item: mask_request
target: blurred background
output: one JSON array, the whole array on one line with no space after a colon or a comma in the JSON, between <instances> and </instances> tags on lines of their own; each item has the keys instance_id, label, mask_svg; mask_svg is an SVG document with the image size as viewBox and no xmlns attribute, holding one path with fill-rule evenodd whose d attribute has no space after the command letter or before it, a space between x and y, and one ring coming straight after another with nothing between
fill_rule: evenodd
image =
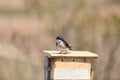
<instances>
[{"instance_id":1,"label":"blurred background","mask_svg":"<svg viewBox=\"0 0 120 80\"><path fill-rule=\"evenodd\" d=\"M44 65L44 55L43 50L56 50L55 43L55 39L58 34L62 35L68 42L72 46L73 50L80 50L91 51L96 53L100 56L98 58L92 61L93 67L95 73L94 78L94 80L120 80L120 75L119 77L120 71L120 0L0 0L0 80L43 80L44 73L43 72L44 68L43 63Z\"/></svg>"}]
</instances>

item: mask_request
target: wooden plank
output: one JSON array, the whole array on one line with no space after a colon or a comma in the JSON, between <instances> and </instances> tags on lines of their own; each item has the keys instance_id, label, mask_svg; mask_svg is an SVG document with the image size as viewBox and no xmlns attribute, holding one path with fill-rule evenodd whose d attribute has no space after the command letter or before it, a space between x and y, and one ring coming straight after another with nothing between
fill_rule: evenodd
<instances>
[{"instance_id":1,"label":"wooden plank","mask_svg":"<svg viewBox=\"0 0 120 80\"><path fill-rule=\"evenodd\" d=\"M55 69L54 71L54 75L53 80L60 79L61 80L65 79L70 80L70 79L74 80L83 79L90 79L90 72L86 69Z\"/></svg>"},{"instance_id":2,"label":"wooden plank","mask_svg":"<svg viewBox=\"0 0 120 80\"><path fill-rule=\"evenodd\" d=\"M65 63L61 62L55 62L54 64L55 68L59 68L70 69L78 69L76 68L80 69L78 68L83 69L88 69L90 72L90 67L91 69L90 65L91 67L90 63L86 63L74 62L63 62Z\"/></svg>"},{"instance_id":3,"label":"wooden plank","mask_svg":"<svg viewBox=\"0 0 120 80\"><path fill-rule=\"evenodd\" d=\"M47 57L45 57L44 62L44 80L50 80L50 76L51 74L50 75L51 71L50 73L51 63L51 59Z\"/></svg>"},{"instance_id":4,"label":"wooden plank","mask_svg":"<svg viewBox=\"0 0 120 80\"><path fill-rule=\"evenodd\" d=\"M77 57L90 58L97 58L99 56L97 54L87 51L71 51L68 53L64 54L60 54L59 55L60 51L42 51L45 52L45 55L51 58L58 57Z\"/></svg>"},{"instance_id":5,"label":"wooden plank","mask_svg":"<svg viewBox=\"0 0 120 80\"><path fill-rule=\"evenodd\" d=\"M90 71L91 73L91 64L89 58L88 60L87 58L85 63L84 58L66 58L62 57L64 58L54 58L52 64L53 62L52 67L52 72L51 70L52 74L53 74L51 78L54 80L76 80L76 79L78 80L83 79L81 80L85 79L88 79L89 80L91 76Z\"/></svg>"},{"instance_id":6,"label":"wooden plank","mask_svg":"<svg viewBox=\"0 0 120 80\"><path fill-rule=\"evenodd\" d=\"M78 68L83 69L88 69L90 72L91 66L91 64L89 58L88 60L87 58L85 63L84 59L78 58L55 58L53 64L53 68L58 68L71 69L80 69Z\"/></svg>"}]
</instances>

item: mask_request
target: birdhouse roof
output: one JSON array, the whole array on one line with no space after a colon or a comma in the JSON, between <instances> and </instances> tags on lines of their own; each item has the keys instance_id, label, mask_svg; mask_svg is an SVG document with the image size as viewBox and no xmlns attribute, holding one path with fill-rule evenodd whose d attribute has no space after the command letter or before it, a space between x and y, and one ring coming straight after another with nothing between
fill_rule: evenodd
<instances>
[{"instance_id":1,"label":"birdhouse roof","mask_svg":"<svg viewBox=\"0 0 120 80\"><path fill-rule=\"evenodd\" d=\"M59 57L74 57L87 58L97 58L98 56L98 55L92 52L86 51L71 51L68 53L64 54L60 54L60 51L48 51L44 50L46 51L42 51L45 52L45 56L52 58Z\"/></svg>"}]
</instances>

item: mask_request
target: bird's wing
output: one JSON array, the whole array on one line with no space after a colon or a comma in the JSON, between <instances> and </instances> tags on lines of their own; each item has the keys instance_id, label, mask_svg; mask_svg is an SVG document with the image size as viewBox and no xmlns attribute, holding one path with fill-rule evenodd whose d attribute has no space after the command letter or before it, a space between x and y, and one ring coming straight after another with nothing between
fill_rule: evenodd
<instances>
[{"instance_id":1,"label":"bird's wing","mask_svg":"<svg viewBox=\"0 0 120 80\"><path fill-rule=\"evenodd\" d=\"M70 45L64 40L63 41L64 43L66 47L67 47L71 50L72 50L71 47L72 46L68 46Z\"/></svg>"}]
</instances>

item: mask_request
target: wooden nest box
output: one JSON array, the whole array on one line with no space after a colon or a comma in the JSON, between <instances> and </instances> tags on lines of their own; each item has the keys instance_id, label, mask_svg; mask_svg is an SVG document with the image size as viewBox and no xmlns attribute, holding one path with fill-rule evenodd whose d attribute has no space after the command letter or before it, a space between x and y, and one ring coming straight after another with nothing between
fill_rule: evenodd
<instances>
[{"instance_id":1,"label":"wooden nest box","mask_svg":"<svg viewBox=\"0 0 120 80\"><path fill-rule=\"evenodd\" d=\"M96 54L91 52L85 51L71 51L70 53L64 54L59 54L59 51L44 51L45 53L45 57L44 72L44 80L93 80L93 73L91 65L91 60L92 58L96 58L99 56Z\"/></svg>"}]
</instances>

